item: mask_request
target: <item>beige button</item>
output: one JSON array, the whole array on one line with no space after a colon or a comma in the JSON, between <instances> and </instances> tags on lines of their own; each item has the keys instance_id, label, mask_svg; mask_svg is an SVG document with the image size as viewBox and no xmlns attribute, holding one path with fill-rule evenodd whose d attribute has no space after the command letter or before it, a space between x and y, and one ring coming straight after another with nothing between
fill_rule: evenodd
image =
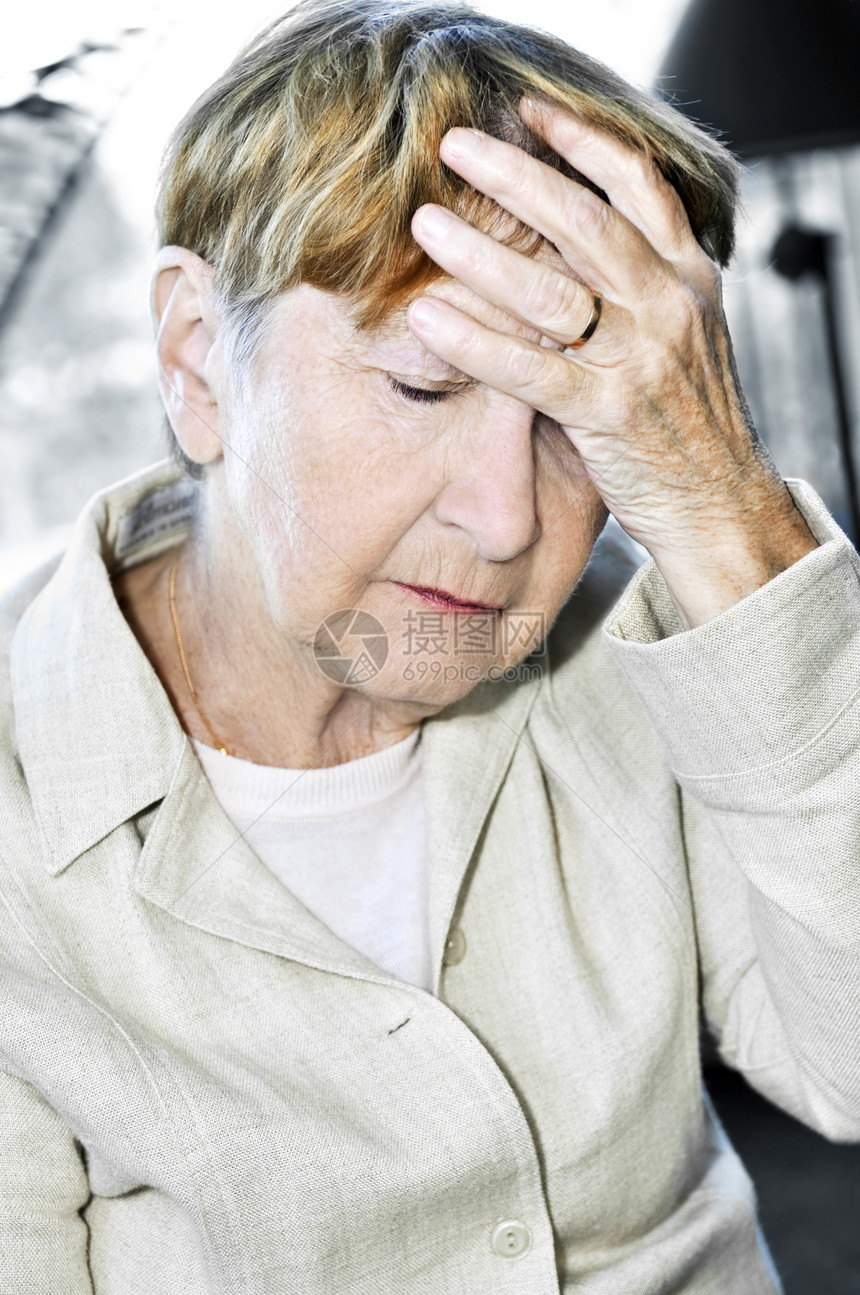
<instances>
[{"instance_id":1,"label":"beige button","mask_svg":"<svg viewBox=\"0 0 860 1295\"><path fill-rule=\"evenodd\" d=\"M464 958L466 950L466 939L462 930L458 927L454 927L450 931L443 954L443 965L448 966L459 964Z\"/></svg>"},{"instance_id":2,"label":"beige button","mask_svg":"<svg viewBox=\"0 0 860 1295\"><path fill-rule=\"evenodd\" d=\"M498 1224L492 1234L491 1242L494 1251L499 1255L506 1258L517 1258L528 1250L530 1243L530 1234L527 1228L520 1222L516 1220L507 1220Z\"/></svg>"}]
</instances>

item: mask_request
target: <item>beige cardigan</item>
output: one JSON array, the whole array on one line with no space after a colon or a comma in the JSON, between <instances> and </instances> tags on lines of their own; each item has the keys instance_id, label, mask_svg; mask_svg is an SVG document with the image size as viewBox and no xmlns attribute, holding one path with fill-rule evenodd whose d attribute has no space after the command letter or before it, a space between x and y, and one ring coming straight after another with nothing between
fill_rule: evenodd
<instances>
[{"instance_id":1,"label":"beige cardigan","mask_svg":"<svg viewBox=\"0 0 860 1295\"><path fill-rule=\"evenodd\" d=\"M702 1095L698 1040L700 1001L725 1058L777 1104L835 1140L860 1138L860 723L860 560L808 484L788 483L821 547L714 621L683 632L652 561L640 567L617 523L606 529L578 588L553 627L539 678L484 685L425 724L423 736L435 993L397 981L334 936L277 882L220 810L166 695L117 606L106 569L147 559L184 537L186 489L166 460L98 494L82 512L65 555L34 572L0 606L0 1180L0 1291L13 1295L558 1295L769 1295L777 1288L757 1238L752 1186Z\"/></svg>"}]
</instances>

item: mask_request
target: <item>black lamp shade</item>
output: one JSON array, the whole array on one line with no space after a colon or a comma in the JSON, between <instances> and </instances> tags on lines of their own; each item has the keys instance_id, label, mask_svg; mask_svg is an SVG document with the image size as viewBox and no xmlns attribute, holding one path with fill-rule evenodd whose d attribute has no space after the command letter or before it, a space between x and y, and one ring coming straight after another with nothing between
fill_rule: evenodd
<instances>
[{"instance_id":1,"label":"black lamp shade","mask_svg":"<svg viewBox=\"0 0 860 1295\"><path fill-rule=\"evenodd\" d=\"M767 155L792 150L842 146L860 140L860 0L692 0L661 66L659 86L662 93L695 120L717 128L730 148L743 157Z\"/></svg>"}]
</instances>

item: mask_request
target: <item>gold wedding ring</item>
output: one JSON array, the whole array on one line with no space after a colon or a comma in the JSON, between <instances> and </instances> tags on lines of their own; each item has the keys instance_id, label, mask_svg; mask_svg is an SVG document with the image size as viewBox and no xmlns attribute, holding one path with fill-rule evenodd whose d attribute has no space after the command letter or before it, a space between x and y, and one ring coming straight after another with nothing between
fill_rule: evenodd
<instances>
[{"instance_id":1,"label":"gold wedding ring","mask_svg":"<svg viewBox=\"0 0 860 1295\"><path fill-rule=\"evenodd\" d=\"M602 300L600 296L592 292L593 302L592 311L589 319L582 333L577 339L567 344L570 349L578 349L584 345L593 335L598 325L601 316L602 304Z\"/></svg>"}]
</instances>

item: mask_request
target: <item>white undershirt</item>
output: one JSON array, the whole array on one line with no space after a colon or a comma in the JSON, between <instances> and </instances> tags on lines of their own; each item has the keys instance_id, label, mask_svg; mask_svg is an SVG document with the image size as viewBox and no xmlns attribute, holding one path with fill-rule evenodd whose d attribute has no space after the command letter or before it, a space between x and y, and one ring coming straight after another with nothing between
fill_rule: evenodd
<instances>
[{"instance_id":1,"label":"white undershirt","mask_svg":"<svg viewBox=\"0 0 860 1295\"><path fill-rule=\"evenodd\" d=\"M330 768L295 770L264 766L223 754L195 739L190 739L218 802L258 856L307 909L344 940L400 979L431 989L425 837L419 726L409 737L378 752Z\"/></svg>"}]
</instances>

